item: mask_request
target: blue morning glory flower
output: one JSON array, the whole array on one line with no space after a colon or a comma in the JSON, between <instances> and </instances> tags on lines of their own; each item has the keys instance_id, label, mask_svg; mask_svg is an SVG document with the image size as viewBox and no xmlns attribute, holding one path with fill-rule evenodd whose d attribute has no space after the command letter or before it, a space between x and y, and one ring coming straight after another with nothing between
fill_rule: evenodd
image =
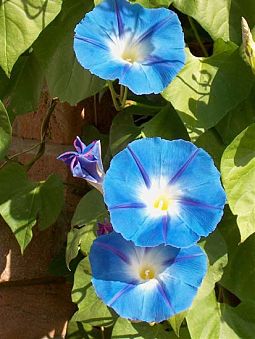
<instances>
[{"instance_id":1,"label":"blue morning glory flower","mask_svg":"<svg viewBox=\"0 0 255 339\"><path fill-rule=\"evenodd\" d=\"M206 236L215 229L222 216L226 197L220 181L220 174L214 165L212 158L202 149L189 142L181 140L170 141L159 138L146 138L132 142L112 159L109 169L106 174L103 187L105 201L110 212L111 222L115 231L121 233L125 239L131 240L138 246L155 246L161 244L167 244L178 247L187 247L197 242L201 236Z\"/></svg>"},{"instance_id":2,"label":"blue morning glory flower","mask_svg":"<svg viewBox=\"0 0 255 339\"><path fill-rule=\"evenodd\" d=\"M78 135L74 141L74 146L77 151L69 151L62 154L56 158L63 161L70 166L70 169L74 177L79 177L84 179L97 189L102 192L102 183L105 175L101 158L101 145L100 141L94 141L87 146L79 139Z\"/></svg>"},{"instance_id":3,"label":"blue morning glory flower","mask_svg":"<svg viewBox=\"0 0 255 339\"><path fill-rule=\"evenodd\" d=\"M160 322L167 319L177 313L189 308L205 275L207 266L206 256L199 246L195 245L186 249L179 249L175 247L161 245L153 248L143 247L137 247L130 241L125 240L120 234L113 232L109 234L101 236L95 240L91 248L89 259L91 264L92 274L92 283L98 296L106 304L114 309L121 317L135 320L139 320L149 322Z\"/></svg>"},{"instance_id":4,"label":"blue morning glory flower","mask_svg":"<svg viewBox=\"0 0 255 339\"><path fill-rule=\"evenodd\" d=\"M156 9L146 9L138 4L131 4L125 0L105 0L89 12L86 16L75 28L74 49L78 60L83 67L103 79L110 80L119 79L119 83L126 86L132 91L137 94L160 93L173 79L183 66L185 61L184 44L184 35L177 15L172 11L164 8Z\"/></svg>"}]
</instances>

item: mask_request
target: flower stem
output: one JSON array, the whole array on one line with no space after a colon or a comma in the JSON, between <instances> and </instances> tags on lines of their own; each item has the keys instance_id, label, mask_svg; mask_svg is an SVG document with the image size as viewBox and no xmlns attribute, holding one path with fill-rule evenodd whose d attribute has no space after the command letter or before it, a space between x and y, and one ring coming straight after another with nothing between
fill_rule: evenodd
<instances>
[{"instance_id":1,"label":"flower stem","mask_svg":"<svg viewBox=\"0 0 255 339\"><path fill-rule=\"evenodd\" d=\"M58 99L59 98L53 98L48 109L45 117L42 124L41 129L41 138L38 151L37 152L35 156L28 164L24 165L27 171L33 166L35 162L39 160L43 155L45 151L46 138L47 136L49 127L50 119L57 103Z\"/></svg>"},{"instance_id":2,"label":"flower stem","mask_svg":"<svg viewBox=\"0 0 255 339\"><path fill-rule=\"evenodd\" d=\"M112 81L107 81L109 88L112 98L113 103L116 110L116 111L120 111L121 109L121 108L117 100L117 95L114 89Z\"/></svg>"},{"instance_id":3,"label":"flower stem","mask_svg":"<svg viewBox=\"0 0 255 339\"><path fill-rule=\"evenodd\" d=\"M0 167L0 169L5 166L8 162L13 160L15 158L19 156L29 152L39 147L40 145L40 143L38 143L30 147L29 148L17 153L12 155L13 156L6 156L6 160Z\"/></svg>"},{"instance_id":4,"label":"flower stem","mask_svg":"<svg viewBox=\"0 0 255 339\"><path fill-rule=\"evenodd\" d=\"M188 18L190 25L197 40L203 53L205 57L208 57L209 56L207 51L203 44L203 43L200 37L196 27L192 18L193 17L188 16Z\"/></svg>"},{"instance_id":5,"label":"flower stem","mask_svg":"<svg viewBox=\"0 0 255 339\"><path fill-rule=\"evenodd\" d=\"M122 85L120 85L120 101L121 103L123 99L124 91L125 87Z\"/></svg>"},{"instance_id":6,"label":"flower stem","mask_svg":"<svg viewBox=\"0 0 255 339\"><path fill-rule=\"evenodd\" d=\"M126 101L127 99L128 89L125 85L124 90L124 92L121 98L121 108L122 110L125 106Z\"/></svg>"}]
</instances>

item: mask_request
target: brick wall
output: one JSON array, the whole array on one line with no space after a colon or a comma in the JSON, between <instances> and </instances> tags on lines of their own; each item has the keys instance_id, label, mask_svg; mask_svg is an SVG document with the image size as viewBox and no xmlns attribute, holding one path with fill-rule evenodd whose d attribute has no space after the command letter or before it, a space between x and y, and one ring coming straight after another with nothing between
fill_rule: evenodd
<instances>
[{"instance_id":1,"label":"brick wall","mask_svg":"<svg viewBox=\"0 0 255 339\"><path fill-rule=\"evenodd\" d=\"M57 103L56 107L50 122L50 131L44 156L29 170L29 177L34 180L42 180L52 173L58 173L66 184L65 198L65 207L56 224L45 231L39 232L35 226L33 230L34 236L22 257L18 244L8 226L1 219L0 224L0 238L1 242L0 251L0 339L31 339L64 337L67 321L72 315L75 310L70 298L71 286L66 283L64 279L51 276L48 271L48 266L52 259L59 251L65 242L67 233L70 226L70 219L77 203L86 189L85 181L72 177L67 167L60 161L56 160L56 156L65 151L72 148L72 142L76 135L80 135L83 126L88 122L93 122L95 118L93 98L73 107L65 103ZM46 90L42 95L38 111L21 116L15 120L13 128L13 141L11 147L11 153L17 153L37 143L40 138L40 127L49 103L49 98ZM109 102L106 96L98 107L97 116L97 123L102 132L106 132L109 128L111 119L115 112L105 101ZM27 162L35 155L33 150L19 157L20 162Z\"/></svg>"}]
</instances>

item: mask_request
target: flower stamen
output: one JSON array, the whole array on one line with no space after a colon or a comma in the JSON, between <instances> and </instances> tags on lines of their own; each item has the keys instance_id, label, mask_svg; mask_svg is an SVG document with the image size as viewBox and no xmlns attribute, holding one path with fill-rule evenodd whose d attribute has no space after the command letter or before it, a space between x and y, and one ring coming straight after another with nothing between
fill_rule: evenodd
<instances>
[{"instance_id":1,"label":"flower stamen","mask_svg":"<svg viewBox=\"0 0 255 339\"><path fill-rule=\"evenodd\" d=\"M154 279L156 274L155 275L155 271L153 267L149 266L144 266L140 271L140 278L144 280L147 280Z\"/></svg>"}]
</instances>

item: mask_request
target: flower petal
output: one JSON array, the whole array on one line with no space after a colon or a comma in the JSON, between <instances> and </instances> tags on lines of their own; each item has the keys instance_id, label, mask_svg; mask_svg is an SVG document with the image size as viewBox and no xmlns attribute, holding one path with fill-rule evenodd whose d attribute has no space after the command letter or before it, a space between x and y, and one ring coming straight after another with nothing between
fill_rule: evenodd
<instances>
[{"instance_id":1,"label":"flower petal","mask_svg":"<svg viewBox=\"0 0 255 339\"><path fill-rule=\"evenodd\" d=\"M70 165L73 159L73 158L77 156L77 152L67 151L69 152L66 152L62 154L57 157L58 160L62 160L64 162L68 165Z\"/></svg>"},{"instance_id":2,"label":"flower petal","mask_svg":"<svg viewBox=\"0 0 255 339\"><path fill-rule=\"evenodd\" d=\"M140 320L150 322L160 322L186 309L190 306L205 273L206 269L206 256L198 246L194 246L185 250L181 250L170 246L159 246L151 248L147 248L135 247L133 243L125 240L118 234L114 233L97 238L93 243L90 254L90 260L92 272L92 282L97 294L107 305L111 307L122 317L134 320ZM147 280L140 280L135 279L135 273L132 275L132 269L139 270L140 265L148 264L160 271L155 277ZM128 269L130 260L131 266L131 270Z\"/></svg>"},{"instance_id":3,"label":"flower petal","mask_svg":"<svg viewBox=\"0 0 255 339\"><path fill-rule=\"evenodd\" d=\"M139 246L155 246L163 243L179 247L187 247L192 245L202 236L207 235L214 230L222 216L226 197L220 181L220 174L214 165L211 157L203 150L198 148L190 142L179 140L169 141L158 138L146 138L133 142L125 149L115 156L112 160L104 182L104 198L110 212L113 228L127 239L135 242ZM168 205L167 210L161 210L155 205L162 194ZM169 216L164 219L165 212Z\"/></svg>"},{"instance_id":4,"label":"flower petal","mask_svg":"<svg viewBox=\"0 0 255 339\"><path fill-rule=\"evenodd\" d=\"M119 79L120 84L127 86L136 94L158 93L162 91L176 75L183 66L185 61L184 44L184 37L179 19L175 13L169 10L163 8L157 9L147 9L138 4L131 4L125 0L104 0L89 13L85 17L75 28L74 49L78 60L85 69L89 69L92 73L104 79L109 80ZM134 59L127 57L125 59L123 52L131 50L134 52Z\"/></svg>"},{"instance_id":5,"label":"flower petal","mask_svg":"<svg viewBox=\"0 0 255 339\"><path fill-rule=\"evenodd\" d=\"M172 277L181 281L194 287L199 287L201 284L203 278L206 273L207 269L207 261L206 256L204 252L200 247L195 245L188 248L182 249L180 251L174 259L175 260L170 260L167 267L164 271L160 276L161 280L167 279Z\"/></svg>"},{"instance_id":6,"label":"flower petal","mask_svg":"<svg viewBox=\"0 0 255 339\"><path fill-rule=\"evenodd\" d=\"M74 141L73 143L74 147L78 153L83 153L86 147L86 146L81 140L79 137L80 136L77 136Z\"/></svg>"},{"instance_id":7,"label":"flower petal","mask_svg":"<svg viewBox=\"0 0 255 339\"><path fill-rule=\"evenodd\" d=\"M108 235L103 235L96 239L93 244L91 249L90 256L90 261L92 268L93 277L97 279L109 280L124 281L129 283L135 280L134 276L130 275L129 266L131 262L131 258L136 255L133 247L118 234L113 232ZM107 267L107 270L103 269L103 267Z\"/></svg>"}]
</instances>

